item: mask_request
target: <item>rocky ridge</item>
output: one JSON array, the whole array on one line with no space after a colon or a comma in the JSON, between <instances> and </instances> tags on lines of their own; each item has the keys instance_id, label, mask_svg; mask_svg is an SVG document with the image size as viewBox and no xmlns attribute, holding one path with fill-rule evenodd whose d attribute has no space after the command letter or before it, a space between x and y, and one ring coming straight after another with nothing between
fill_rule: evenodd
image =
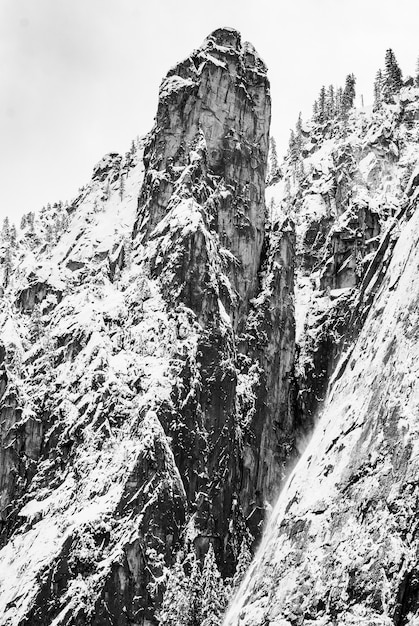
<instances>
[{"instance_id":1,"label":"rocky ridge","mask_svg":"<svg viewBox=\"0 0 419 626\"><path fill-rule=\"evenodd\" d=\"M294 234L291 220L267 234L264 196L270 115L269 85L264 64L250 44L243 44L237 31L221 29L211 34L199 49L169 72L161 87L155 127L144 141L135 142L126 156L110 153L95 166L92 180L70 205L58 204L26 219L9 259L7 234L3 234L4 293L1 302L2 335L1 464L0 624L23 624L156 624L167 571L180 547L202 559L211 544L223 575L233 575L242 537L259 537L267 506L285 473L286 461L295 454L292 375L294 348L293 286Z\"/></svg>"}]
</instances>

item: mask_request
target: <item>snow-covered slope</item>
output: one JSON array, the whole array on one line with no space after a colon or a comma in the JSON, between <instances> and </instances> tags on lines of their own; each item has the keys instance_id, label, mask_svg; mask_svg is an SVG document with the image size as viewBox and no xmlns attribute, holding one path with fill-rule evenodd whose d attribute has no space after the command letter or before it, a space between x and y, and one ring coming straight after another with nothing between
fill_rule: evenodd
<instances>
[{"instance_id":1,"label":"snow-covered slope","mask_svg":"<svg viewBox=\"0 0 419 626\"><path fill-rule=\"evenodd\" d=\"M418 188L419 93L415 87L403 88L396 104L386 105L379 111L352 111L347 121L307 128L298 162L285 162L283 180L270 191L273 211L293 214L297 224L297 285L296 294L299 353L296 373L300 388L299 404L304 420L317 423L312 437L277 502L256 558L224 621L225 625L302 625L363 624L367 625L416 624L419 618L417 557L419 548L417 529L418 501L417 497L419 405L418 364L419 291Z\"/></svg>"}]
</instances>

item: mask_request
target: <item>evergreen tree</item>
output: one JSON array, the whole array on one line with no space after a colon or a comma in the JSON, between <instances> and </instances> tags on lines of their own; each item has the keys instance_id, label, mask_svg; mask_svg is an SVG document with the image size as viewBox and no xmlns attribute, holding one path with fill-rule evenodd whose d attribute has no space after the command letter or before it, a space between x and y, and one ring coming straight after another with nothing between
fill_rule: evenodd
<instances>
[{"instance_id":1,"label":"evergreen tree","mask_svg":"<svg viewBox=\"0 0 419 626\"><path fill-rule=\"evenodd\" d=\"M8 241L9 241L10 235L10 225L9 218L6 216L3 221L2 229L1 233L2 237L3 240Z\"/></svg>"},{"instance_id":2,"label":"evergreen tree","mask_svg":"<svg viewBox=\"0 0 419 626\"><path fill-rule=\"evenodd\" d=\"M9 239L10 245L12 248L16 245L17 239L17 232L16 227L13 223L10 227L9 234Z\"/></svg>"},{"instance_id":3,"label":"evergreen tree","mask_svg":"<svg viewBox=\"0 0 419 626\"><path fill-rule=\"evenodd\" d=\"M418 57L416 65L415 78L415 82L416 86L419 86L419 57Z\"/></svg>"},{"instance_id":4,"label":"evergreen tree","mask_svg":"<svg viewBox=\"0 0 419 626\"><path fill-rule=\"evenodd\" d=\"M120 179L120 186L119 191L120 199L122 200L124 196L125 188L125 178L123 174L121 174Z\"/></svg>"},{"instance_id":5,"label":"evergreen tree","mask_svg":"<svg viewBox=\"0 0 419 626\"><path fill-rule=\"evenodd\" d=\"M197 560L194 551L191 556L191 570L189 578L189 599L190 601L188 626L200 626L198 619L201 610L202 596L202 576L198 560Z\"/></svg>"},{"instance_id":6,"label":"evergreen tree","mask_svg":"<svg viewBox=\"0 0 419 626\"><path fill-rule=\"evenodd\" d=\"M355 97L356 94L355 89L356 80L354 74L348 74L346 78L345 85L342 96L342 113L344 114L348 112L354 105Z\"/></svg>"},{"instance_id":7,"label":"evergreen tree","mask_svg":"<svg viewBox=\"0 0 419 626\"><path fill-rule=\"evenodd\" d=\"M335 111L337 116L340 116L342 113L343 90L343 89L344 88L340 87L336 90L335 103Z\"/></svg>"},{"instance_id":8,"label":"evergreen tree","mask_svg":"<svg viewBox=\"0 0 419 626\"><path fill-rule=\"evenodd\" d=\"M312 118L313 122L317 123L319 120L319 108L318 101L316 100L313 105L313 109Z\"/></svg>"},{"instance_id":9,"label":"evergreen tree","mask_svg":"<svg viewBox=\"0 0 419 626\"><path fill-rule=\"evenodd\" d=\"M322 86L319 94L318 105L318 121L321 123L325 122L327 118L326 107L326 90L325 86Z\"/></svg>"},{"instance_id":10,"label":"evergreen tree","mask_svg":"<svg viewBox=\"0 0 419 626\"><path fill-rule=\"evenodd\" d=\"M51 224L47 224L45 231L45 239L47 243L52 243L53 239L53 230Z\"/></svg>"},{"instance_id":11,"label":"evergreen tree","mask_svg":"<svg viewBox=\"0 0 419 626\"><path fill-rule=\"evenodd\" d=\"M26 226L26 215L23 215L21 219L20 227L22 231Z\"/></svg>"},{"instance_id":12,"label":"evergreen tree","mask_svg":"<svg viewBox=\"0 0 419 626\"><path fill-rule=\"evenodd\" d=\"M326 113L327 119L332 119L335 115L335 92L334 87L331 83L328 88L326 96Z\"/></svg>"},{"instance_id":13,"label":"evergreen tree","mask_svg":"<svg viewBox=\"0 0 419 626\"><path fill-rule=\"evenodd\" d=\"M33 212L29 212L27 215L27 224L29 227L29 231L32 232L34 231L34 219L35 217Z\"/></svg>"},{"instance_id":14,"label":"evergreen tree","mask_svg":"<svg viewBox=\"0 0 419 626\"><path fill-rule=\"evenodd\" d=\"M181 552L177 557L174 567L169 571L167 583L159 616L159 623L163 626L188 626L190 619L190 611L191 613L189 588L188 583L182 563L182 557Z\"/></svg>"},{"instance_id":15,"label":"evergreen tree","mask_svg":"<svg viewBox=\"0 0 419 626\"><path fill-rule=\"evenodd\" d=\"M300 112L296 123L295 132L295 140L298 153L298 156L302 155L301 154L302 147L303 143L302 126L302 113Z\"/></svg>"},{"instance_id":16,"label":"evergreen tree","mask_svg":"<svg viewBox=\"0 0 419 626\"><path fill-rule=\"evenodd\" d=\"M297 144L296 137L294 130L290 130L290 134L288 152L288 154L292 163L295 163L298 158L298 148Z\"/></svg>"},{"instance_id":17,"label":"evergreen tree","mask_svg":"<svg viewBox=\"0 0 419 626\"><path fill-rule=\"evenodd\" d=\"M272 135L270 138L269 157L269 170L268 179L271 181L278 177L279 173L279 166L277 150L276 141Z\"/></svg>"},{"instance_id":18,"label":"evergreen tree","mask_svg":"<svg viewBox=\"0 0 419 626\"><path fill-rule=\"evenodd\" d=\"M383 88L383 78L382 71L378 70L375 80L374 85L374 110L378 110L382 107Z\"/></svg>"},{"instance_id":19,"label":"evergreen tree","mask_svg":"<svg viewBox=\"0 0 419 626\"><path fill-rule=\"evenodd\" d=\"M252 555L251 553L248 539L244 537L242 541L240 550L239 555L237 561L236 570L233 579L233 588L237 589L243 580L250 564L252 559Z\"/></svg>"},{"instance_id":20,"label":"evergreen tree","mask_svg":"<svg viewBox=\"0 0 419 626\"><path fill-rule=\"evenodd\" d=\"M201 626L220 626L220 621L222 613L224 609L225 601L223 590L223 585L218 568L216 563L214 550L211 543L205 558L202 573L202 602L199 615L199 622Z\"/></svg>"},{"instance_id":21,"label":"evergreen tree","mask_svg":"<svg viewBox=\"0 0 419 626\"><path fill-rule=\"evenodd\" d=\"M5 251L5 253L2 261L3 269L3 287L6 288L9 286L11 270L12 270L12 256L10 246L8 246Z\"/></svg>"},{"instance_id":22,"label":"evergreen tree","mask_svg":"<svg viewBox=\"0 0 419 626\"><path fill-rule=\"evenodd\" d=\"M393 50L389 48L386 52L385 59L385 66L383 82L383 92L384 100L387 104L392 101L395 94L399 92L402 86L402 73L394 54Z\"/></svg>"}]
</instances>

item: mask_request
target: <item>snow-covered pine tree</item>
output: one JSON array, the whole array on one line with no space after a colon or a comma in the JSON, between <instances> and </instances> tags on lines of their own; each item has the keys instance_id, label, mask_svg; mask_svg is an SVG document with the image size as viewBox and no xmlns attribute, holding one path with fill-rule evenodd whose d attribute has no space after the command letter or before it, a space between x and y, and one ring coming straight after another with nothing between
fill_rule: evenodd
<instances>
[{"instance_id":1,"label":"snow-covered pine tree","mask_svg":"<svg viewBox=\"0 0 419 626\"><path fill-rule=\"evenodd\" d=\"M10 235L10 222L8 216L6 216L3 221L2 229L1 232L1 236L4 241L9 241Z\"/></svg>"},{"instance_id":2,"label":"snow-covered pine tree","mask_svg":"<svg viewBox=\"0 0 419 626\"><path fill-rule=\"evenodd\" d=\"M343 88L342 87L338 87L336 91L335 102L335 114L339 117L342 113L343 90Z\"/></svg>"},{"instance_id":3,"label":"snow-covered pine tree","mask_svg":"<svg viewBox=\"0 0 419 626\"><path fill-rule=\"evenodd\" d=\"M191 601L188 580L185 573L182 561L182 553L179 553L173 568L169 571L166 588L163 598L162 606L159 615L159 623L163 626L189 626L191 618Z\"/></svg>"},{"instance_id":4,"label":"snow-covered pine tree","mask_svg":"<svg viewBox=\"0 0 419 626\"><path fill-rule=\"evenodd\" d=\"M416 86L419 86L419 57L418 57L416 65L415 76L415 82Z\"/></svg>"},{"instance_id":5,"label":"snow-covered pine tree","mask_svg":"<svg viewBox=\"0 0 419 626\"><path fill-rule=\"evenodd\" d=\"M348 74L345 81L345 85L342 96L342 112L344 115L354 106L355 96L356 94L355 89L356 79L354 74Z\"/></svg>"},{"instance_id":6,"label":"snow-covered pine tree","mask_svg":"<svg viewBox=\"0 0 419 626\"><path fill-rule=\"evenodd\" d=\"M9 232L9 239L10 245L12 248L16 245L17 239L17 233L16 226L13 224L11 224Z\"/></svg>"},{"instance_id":7,"label":"snow-covered pine tree","mask_svg":"<svg viewBox=\"0 0 419 626\"><path fill-rule=\"evenodd\" d=\"M296 162L298 158L298 150L295 132L291 128L290 134L288 150L288 154L290 159L292 163Z\"/></svg>"},{"instance_id":8,"label":"snow-covered pine tree","mask_svg":"<svg viewBox=\"0 0 419 626\"><path fill-rule=\"evenodd\" d=\"M120 180L120 184L119 191L120 199L122 200L124 196L125 190L125 179L124 174L121 173Z\"/></svg>"},{"instance_id":9,"label":"snow-covered pine tree","mask_svg":"<svg viewBox=\"0 0 419 626\"><path fill-rule=\"evenodd\" d=\"M191 569L188 582L190 606L189 609L189 619L188 626L200 626L198 619L201 610L202 596L202 576L199 562L196 557L194 551L190 556L190 565Z\"/></svg>"},{"instance_id":10,"label":"snow-covered pine tree","mask_svg":"<svg viewBox=\"0 0 419 626\"><path fill-rule=\"evenodd\" d=\"M276 142L275 138L271 135L270 140L269 154L268 177L268 182L274 182L278 178L279 172L279 162L278 158Z\"/></svg>"},{"instance_id":11,"label":"snow-covered pine tree","mask_svg":"<svg viewBox=\"0 0 419 626\"><path fill-rule=\"evenodd\" d=\"M302 113L300 112L298 117L297 120L295 128L295 139L298 156L300 156L303 142L302 129Z\"/></svg>"},{"instance_id":12,"label":"snow-covered pine tree","mask_svg":"<svg viewBox=\"0 0 419 626\"><path fill-rule=\"evenodd\" d=\"M382 105L383 93L383 74L380 68L377 72L374 84L374 112L380 109Z\"/></svg>"},{"instance_id":13,"label":"snow-covered pine tree","mask_svg":"<svg viewBox=\"0 0 419 626\"><path fill-rule=\"evenodd\" d=\"M325 122L327 118L326 101L326 90L325 86L322 86L320 90L318 101L318 114L319 120L317 120L321 123Z\"/></svg>"},{"instance_id":14,"label":"snow-covered pine tree","mask_svg":"<svg viewBox=\"0 0 419 626\"><path fill-rule=\"evenodd\" d=\"M319 119L319 105L317 100L314 101L312 112L312 121L316 123L318 123Z\"/></svg>"},{"instance_id":15,"label":"snow-covered pine tree","mask_svg":"<svg viewBox=\"0 0 419 626\"><path fill-rule=\"evenodd\" d=\"M11 249L9 245L6 248L2 261L3 271L3 287L6 289L9 285L10 280L10 276L12 269L12 258Z\"/></svg>"},{"instance_id":16,"label":"snow-covered pine tree","mask_svg":"<svg viewBox=\"0 0 419 626\"><path fill-rule=\"evenodd\" d=\"M327 91L326 98L326 113L327 119L332 119L335 115L335 92L334 85L330 84Z\"/></svg>"},{"instance_id":17,"label":"snow-covered pine tree","mask_svg":"<svg viewBox=\"0 0 419 626\"><path fill-rule=\"evenodd\" d=\"M395 94L399 92L402 86L402 73L394 54L393 50L390 48L386 50L385 59L385 67L383 79L383 92L384 100L387 104L392 101Z\"/></svg>"},{"instance_id":18,"label":"snow-covered pine tree","mask_svg":"<svg viewBox=\"0 0 419 626\"><path fill-rule=\"evenodd\" d=\"M199 614L199 622L200 626L220 626L221 616L225 607L225 600L223 590L223 584L216 562L214 550L211 543L205 558L202 573L202 601Z\"/></svg>"},{"instance_id":19,"label":"snow-covered pine tree","mask_svg":"<svg viewBox=\"0 0 419 626\"><path fill-rule=\"evenodd\" d=\"M250 544L249 540L245 537L243 537L237 562L236 569L233 579L232 584L234 590L237 589L243 580L252 559L252 555L250 549Z\"/></svg>"}]
</instances>

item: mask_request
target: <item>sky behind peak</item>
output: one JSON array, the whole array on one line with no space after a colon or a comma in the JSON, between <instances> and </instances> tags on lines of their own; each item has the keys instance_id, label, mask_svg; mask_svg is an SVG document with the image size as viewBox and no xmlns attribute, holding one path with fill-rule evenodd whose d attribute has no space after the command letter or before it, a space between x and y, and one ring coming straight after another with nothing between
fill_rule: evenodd
<instances>
[{"instance_id":1,"label":"sky behind peak","mask_svg":"<svg viewBox=\"0 0 419 626\"><path fill-rule=\"evenodd\" d=\"M357 79L358 103L363 93L365 105L371 104L373 80L377 70L383 66L385 50L392 46L405 76L414 73L419 50L417 31L419 8L417 0L264 0L212 0L211 4L186 0L18 0L0 0L0 213L17 221L22 214L50 202L69 199L89 180L94 164L108 151L128 151L132 138L150 131L157 106L158 86L168 69L198 47L211 31L222 26L231 26L241 31L243 39L253 44L268 66L273 104L272 132L281 150L285 149L300 109L306 118L322 84L343 85L346 74L353 72Z\"/></svg>"}]
</instances>

